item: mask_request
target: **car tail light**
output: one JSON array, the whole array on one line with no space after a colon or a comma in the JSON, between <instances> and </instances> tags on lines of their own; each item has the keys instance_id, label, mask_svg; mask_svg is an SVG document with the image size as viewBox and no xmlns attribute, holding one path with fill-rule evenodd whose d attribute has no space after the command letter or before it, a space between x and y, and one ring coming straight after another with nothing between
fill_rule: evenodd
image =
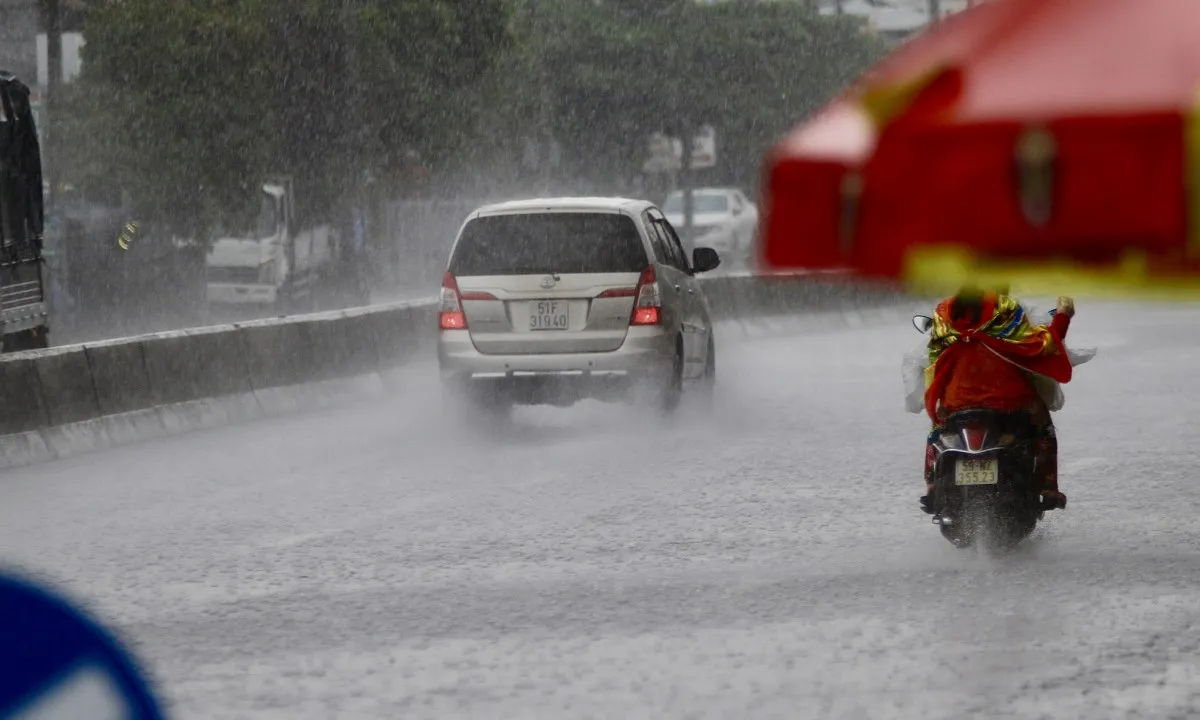
<instances>
[{"instance_id":1,"label":"car tail light","mask_svg":"<svg viewBox=\"0 0 1200 720\"><path fill-rule=\"evenodd\" d=\"M444 275L441 290L439 314L439 329L446 330L467 329L467 321L462 308L456 279L448 270Z\"/></svg>"},{"instance_id":2,"label":"car tail light","mask_svg":"<svg viewBox=\"0 0 1200 720\"><path fill-rule=\"evenodd\" d=\"M634 297L638 294L638 288L618 288L604 291L597 296L598 299L609 298Z\"/></svg>"},{"instance_id":3,"label":"car tail light","mask_svg":"<svg viewBox=\"0 0 1200 720\"><path fill-rule=\"evenodd\" d=\"M461 304L464 301L494 301L499 299L491 293L476 291L461 292L458 287L457 281L453 274L448 271L444 274L441 292L439 315L439 328L445 330L468 329L466 317Z\"/></svg>"},{"instance_id":4,"label":"car tail light","mask_svg":"<svg viewBox=\"0 0 1200 720\"><path fill-rule=\"evenodd\" d=\"M630 326L658 325L661 320L661 310L662 306L661 295L654 266L650 265L644 270L639 279L635 294L636 298L630 320Z\"/></svg>"},{"instance_id":5,"label":"car tail light","mask_svg":"<svg viewBox=\"0 0 1200 720\"><path fill-rule=\"evenodd\" d=\"M459 299L462 301L496 301L499 299L496 296L490 293L478 291L464 291L459 293Z\"/></svg>"}]
</instances>

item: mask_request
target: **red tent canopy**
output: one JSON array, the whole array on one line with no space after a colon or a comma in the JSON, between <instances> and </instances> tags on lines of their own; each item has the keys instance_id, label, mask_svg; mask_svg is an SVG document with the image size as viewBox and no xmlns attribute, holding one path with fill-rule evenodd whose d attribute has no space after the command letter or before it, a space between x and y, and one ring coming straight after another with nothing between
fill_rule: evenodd
<instances>
[{"instance_id":1,"label":"red tent canopy","mask_svg":"<svg viewBox=\"0 0 1200 720\"><path fill-rule=\"evenodd\" d=\"M772 251L792 248L769 242L772 238L788 237L805 246L807 267L836 267L842 264L839 241L849 208L843 203L847 188L842 187L870 156L875 144L875 129L871 120L859 106L850 101L836 101L788 136L771 151L768 184L771 192L763 206L763 237L769 241L762 248L767 265L789 266L785 258L773 257Z\"/></svg>"},{"instance_id":2,"label":"red tent canopy","mask_svg":"<svg viewBox=\"0 0 1200 720\"><path fill-rule=\"evenodd\" d=\"M1011 0L1007 2L989 2L955 14L900 46L863 76L851 88L785 137L767 156L762 253L769 264L781 267L836 267L846 264L838 241L853 232L854 198L857 188L857 172L871 156L876 142L875 120L864 108L859 97L872 87L905 81L914 75L956 59L979 46L1020 16L1019 7L1031 0Z\"/></svg>"},{"instance_id":3,"label":"red tent canopy","mask_svg":"<svg viewBox=\"0 0 1200 720\"><path fill-rule=\"evenodd\" d=\"M961 66L964 77L963 92L944 121L960 124L1059 117L1191 111L1200 88L1200 2L1188 0L1044 0L1029 5L1021 22L993 40L985 50L967 56Z\"/></svg>"},{"instance_id":4,"label":"red tent canopy","mask_svg":"<svg viewBox=\"0 0 1200 720\"><path fill-rule=\"evenodd\" d=\"M1195 170L1188 162L1191 116L1200 84L1200 2L1193 0L997 0L977 10L991 9L990 25L964 25L934 53L892 66L903 67L868 80L873 89L898 84L924 67L932 76L884 126L862 171L863 189L848 261L862 272L897 277L909 246L924 244L967 244L986 254L1016 257L1063 255L1109 261L1132 244L1159 254L1181 254L1190 228L1188 179ZM766 257L774 265L813 266L828 262L829 253L818 253L770 219ZM772 187L769 207L781 201Z\"/></svg>"}]
</instances>

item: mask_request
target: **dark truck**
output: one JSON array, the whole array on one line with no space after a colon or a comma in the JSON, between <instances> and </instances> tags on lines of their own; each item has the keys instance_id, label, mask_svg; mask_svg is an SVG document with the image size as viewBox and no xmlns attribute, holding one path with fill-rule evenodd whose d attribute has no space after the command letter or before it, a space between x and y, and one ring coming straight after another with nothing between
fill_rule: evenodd
<instances>
[{"instance_id":1,"label":"dark truck","mask_svg":"<svg viewBox=\"0 0 1200 720\"><path fill-rule=\"evenodd\" d=\"M49 328L44 286L42 254L44 217L43 184L39 141L31 107L29 89L13 75L0 70L0 353L47 347Z\"/></svg>"}]
</instances>

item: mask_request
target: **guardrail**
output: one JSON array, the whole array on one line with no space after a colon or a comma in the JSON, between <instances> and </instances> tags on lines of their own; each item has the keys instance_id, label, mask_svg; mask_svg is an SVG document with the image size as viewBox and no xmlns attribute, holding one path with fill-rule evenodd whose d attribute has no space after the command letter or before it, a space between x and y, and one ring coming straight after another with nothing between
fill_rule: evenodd
<instances>
[{"instance_id":1,"label":"guardrail","mask_svg":"<svg viewBox=\"0 0 1200 720\"><path fill-rule=\"evenodd\" d=\"M436 329L436 302L425 300L168 332L0 356L0 468L27 464L155 436L287 413L347 396L378 394L388 389L393 371L420 355L433 354ZM881 288L866 288L830 274L730 275L703 278L704 291L716 320L872 308L900 300L901 294Z\"/></svg>"}]
</instances>

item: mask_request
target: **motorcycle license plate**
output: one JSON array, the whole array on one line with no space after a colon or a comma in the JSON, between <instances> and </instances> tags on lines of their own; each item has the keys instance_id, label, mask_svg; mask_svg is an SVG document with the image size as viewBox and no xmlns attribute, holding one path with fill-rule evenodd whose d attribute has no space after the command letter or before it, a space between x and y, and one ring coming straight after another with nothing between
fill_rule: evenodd
<instances>
[{"instance_id":1,"label":"motorcycle license plate","mask_svg":"<svg viewBox=\"0 0 1200 720\"><path fill-rule=\"evenodd\" d=\"M957 460L955 471L955 484L959 486L994 485L998 483L998 460L994 457L988 458L961 458Z\"/></svg>"}]
</instances>

